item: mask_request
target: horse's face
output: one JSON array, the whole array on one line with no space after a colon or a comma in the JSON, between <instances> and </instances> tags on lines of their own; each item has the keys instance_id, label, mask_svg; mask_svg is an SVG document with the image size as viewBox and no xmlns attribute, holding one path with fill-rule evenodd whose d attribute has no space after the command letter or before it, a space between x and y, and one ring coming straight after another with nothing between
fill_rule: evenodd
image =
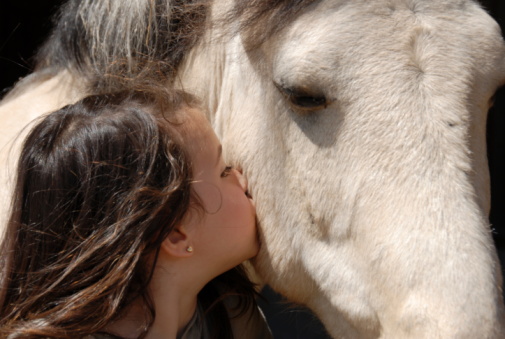
<instances>
[{"instance_id":1,"label":"horse's face","mask_svg":"<svg viewBox=\"0 0 505 339\"><path fill-rule=\"evenodd\" d=\"M505 50L498 26L482 9L467 1L353 1L321 1L309 7L280 32L253 50L242 49L254 33L245 33L228 46L215 125L223 140L228 158L244 166L255 199L262 235L262 249L254 264L260 275L278 291L313 308L333 335L399 338L467 338L491 336L497 328L502 307L498 289L501 279L487 219L489 200L485 137L486 114L493 94L504 78Z\"/></svg>"}]
</instances>

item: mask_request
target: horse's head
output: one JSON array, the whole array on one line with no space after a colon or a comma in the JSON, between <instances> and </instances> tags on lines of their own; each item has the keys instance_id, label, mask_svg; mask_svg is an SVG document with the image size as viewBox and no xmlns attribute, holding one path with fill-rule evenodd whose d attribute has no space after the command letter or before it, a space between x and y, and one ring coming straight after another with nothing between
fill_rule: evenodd
<instances>
[{"instance_id":1,"label":"horse's head","mask_svg":"<svg viewBox=\"0 0 505 339\"><path fill-rule=\"evenodd\" d=\"M263 246L254 264L264 280L286 296L313 309L333 336L349 338L503 338L505 331L500 271L487 220L489 193L485 138L486 113L495 89L505 81L505 47L496 23L472 0L256 0L214 1L212 11L218 19L204 42L186 55L198 38L205 10L193 2L132 0L128 2L108 1L70 1L62 13L60 23L41 53L40 69L61 74L40 85L28 79L26 86L18 86L18 93L2 104L0 115L17 121L7 126L21 127L28 112L44 113L40 105L49 110L69 101L77 85L69 86L60 79L69 77L80 82L123 70L123 64L110 68L110 61L129 60L127 70L140 70L134 59L141 54L154 61L167 57L168 75L185 59L174 81L201 95L212 115L211 119L224 144L226 158L243 166L256 202ZM221 5L237 4L232 22L220 18ZM64 100L53 101L69 87ZM6 165L0 173L0 180L6 180ZM9 195L4 186L0 198ZM44 70L34 77L43 80Z\"/></svg>"},{"instance_id":2,"label":"horse's head","mask_svg":"<svg viewBox=\"0 0 505 339\"><path fill-rule=\"evenodd\" d=\"M228 158L244 167L255 199L262 235L262 250L255 262L255 267L266 282L291 299L307 305L316 312L333 336L351 338L458 338L497 337L504 330L500 270L488 225L489 189L485 139L486 114L495 91L505 78L505 47L497 24L475 3L468 1L323 1L315 2L296 14L288 24L264 41L256 41L262 30L276 23L274 15L254 25L217 51L219 65L204 70L223 77L213 94L205 94L216 114L213 121L223 140ZM203 52L203 59L216 61Z\"/></svg>"}]
</instances>

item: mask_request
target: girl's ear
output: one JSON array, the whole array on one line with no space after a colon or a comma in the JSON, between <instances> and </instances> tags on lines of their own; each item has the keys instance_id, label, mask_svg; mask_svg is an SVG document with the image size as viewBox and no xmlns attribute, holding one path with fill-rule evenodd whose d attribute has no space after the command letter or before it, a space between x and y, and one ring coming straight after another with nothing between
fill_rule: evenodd
<instances>
[{"instance_id":1,"label":"girl's ear","mask_svg":"<svg viewBox=\"0 0 505 339\"><path fill-rule=\"evenodd\" d=\"M173 229L169 234L162 244L161 249L171 256L179 258L187 257L192 256L193 248L190 242L191 238L186 228L183 224Z\"/></svg>"}]
</instances>

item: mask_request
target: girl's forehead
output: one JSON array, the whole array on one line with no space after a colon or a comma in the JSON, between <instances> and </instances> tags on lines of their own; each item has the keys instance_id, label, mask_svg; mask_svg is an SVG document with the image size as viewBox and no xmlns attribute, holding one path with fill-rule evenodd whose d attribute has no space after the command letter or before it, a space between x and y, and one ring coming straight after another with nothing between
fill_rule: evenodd
<instances>
[{"instance_id":1,"label":"girl's forehead","mask_svg":"<svg viewBox=\"0 0 505 339\"><path fill-rule=\"evenodd\" d=\"M201 109L192 107L185 107L178 113L179 119L183 120L180 126L183 132L188 133L199 133L204 132L208 129L212 129L212 128L204 113Z\"/></svg>"}]
</instances>

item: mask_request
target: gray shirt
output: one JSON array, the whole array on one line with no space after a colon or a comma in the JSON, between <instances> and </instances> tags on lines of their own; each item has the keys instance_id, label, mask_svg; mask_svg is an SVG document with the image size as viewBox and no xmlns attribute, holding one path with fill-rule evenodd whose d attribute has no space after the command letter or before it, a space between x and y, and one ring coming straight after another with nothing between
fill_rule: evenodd
<instances>
[{"instance_id":1,"label":"gray shirt","mask_svg":"<svg viewBox=\"0 0 505 339\"><path fill-rule=\"evenodd\" d=\"M253 307L239 317L235 316L232 305L234 301L231 296L223 301L231 317L230 321L234 339L274 339L267 324L264 315L258 307ZM195 313L188 324L177 339L210 339L209 331L212 326L219 326L219 324L208 324L205 319L203 310L199 304ZM96 333L98 334L88 335L82 339L117 339L117 337L106 333Z\"/></svg>"}]
</instances>

